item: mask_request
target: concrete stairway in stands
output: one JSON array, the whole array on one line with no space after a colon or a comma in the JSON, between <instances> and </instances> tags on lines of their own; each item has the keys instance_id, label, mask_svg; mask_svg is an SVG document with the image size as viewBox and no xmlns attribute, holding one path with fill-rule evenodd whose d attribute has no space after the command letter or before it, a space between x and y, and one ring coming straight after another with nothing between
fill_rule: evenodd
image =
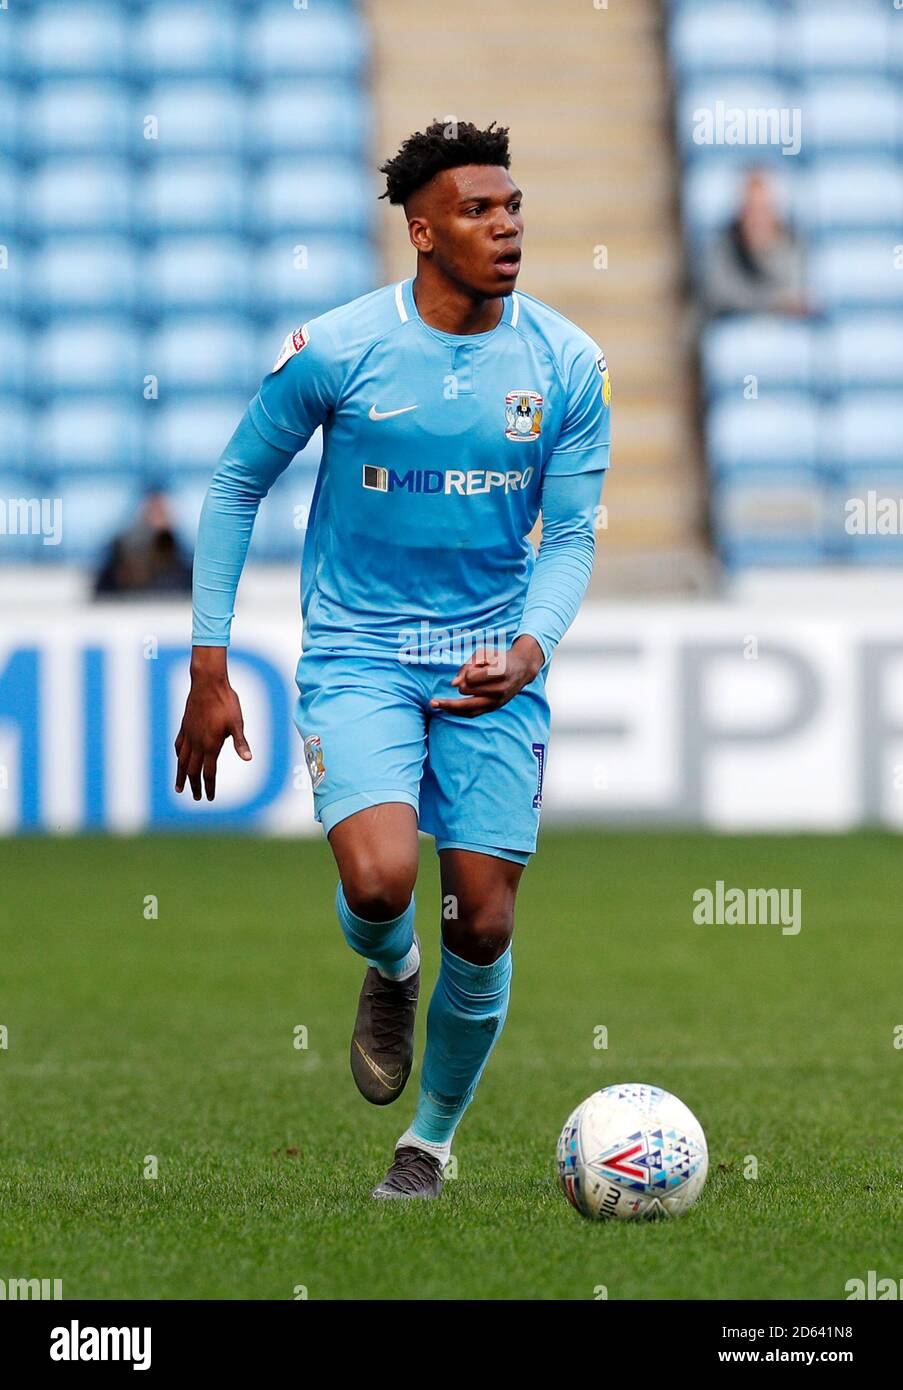
<instances>
[{"instance_id":1,"label":"concrete stairway in stands","mask_svg":"<svg viewBox=\"0 0 903 1390\"><path fill-rule=\"evenodd\" d=\"M669 91L658 0L579 0L459 0L448 6L416 0L371 0L368 8L374 43L374 158L381 163L413 129L421 129L434 117L505 123L511 127L512 171L525 193L525 255L519 286L549 303L586 329L606 351L613 384L613 467L604 491L609 526L600 535L593 590L597 592L685 591L707 587L712 569L705 541L705 490L694 418L695 389L681 289L681 251L677 215L676 169L669 130ZM413 271L402 211L384 204L383 240L387 278L402 278Z\"/></svg>"}]
</instances>

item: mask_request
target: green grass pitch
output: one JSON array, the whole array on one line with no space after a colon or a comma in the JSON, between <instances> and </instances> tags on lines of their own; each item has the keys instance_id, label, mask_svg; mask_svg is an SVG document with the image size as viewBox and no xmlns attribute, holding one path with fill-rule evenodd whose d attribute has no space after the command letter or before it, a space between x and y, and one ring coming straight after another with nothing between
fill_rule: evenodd
<instances>
[{"instance_id":1,"label":"green grass pitch","mask_svg":"<svg viewBox=\"0 0 903 1390\"><path fill-rule=\"evenodd\" d=\"M903 1051L894 1047L894 1028L903 1023L900 959L900 840L889 835L731 838L689 833L546 832L521 887L509 1021L455 1144L459 1172L437 1203L375 1204L367 1198L410 1117L418 1072L396 1106L369 1108L353 1087L346 1056L363 966L343 945L332 909L335 875L325 840L265 841L227 837L4 841L0 846L0 1024L8 1030L0 1068L0 1277L62 1277L64 1297L291 1299L302 1285L309 1298L593 1299L602 1285L610 1298L844 1298L847 1279L903 1276ZM671 1088L696 1111L708 1134L711 1174L699 1203L684 1219L653 1225L585 1222L567 1205L554 1180L554 1142L570 1109L596 1087L637 1080ZM774 927L694 926L691 895L720 878L730 886L801 887L803 924L798 937ZM426 962L417 1056L438 955L439 888L432 842L424 840L417 898ZM144 916L149 894L158 901L158 918ZM608 1030L608 1048L594 1046L600 1024ZM307 1049L294 1046L298 1026L307 1029Z\"/></svg>"}]
</instances>

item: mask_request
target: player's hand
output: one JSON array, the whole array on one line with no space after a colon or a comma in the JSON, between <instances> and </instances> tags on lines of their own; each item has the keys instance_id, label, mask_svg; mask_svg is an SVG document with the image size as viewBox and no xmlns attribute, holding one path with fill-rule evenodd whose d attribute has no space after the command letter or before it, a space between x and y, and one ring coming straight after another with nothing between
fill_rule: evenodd
<instances>
[{"instance_id":1,"label":"player's hand","mask_svg":"<svg viewBox=\"0 0 903 1390\"><path fill-rule=\"evenodd\" d=\"M182 793L187 777L195 801L202 800L201 779L208 801L214 801L217 761L226 738L231 736L238 756L248 762L253 756L244 735L243 720L239 699L229 682L226 670L225 648L195 648L192 655L192 682L181 726L175 742L175 750L178 761L175 785L176 793Z\"/></svg>"},{"instance_id":2,"label":"player's hand","mask_svg":"<svg viewBox=\"0 0 903 1390\"><path fill-rule=\"evenodd\" d=\"M459 690L461 698L431 699L430 706L463 717L475 717L502 707L535 678L544 663L544 654L535 639L526 635L517 639L511 647L502 651L479 648L470 660L461 667L450 683Z\"/></svg>"}]
</instances>

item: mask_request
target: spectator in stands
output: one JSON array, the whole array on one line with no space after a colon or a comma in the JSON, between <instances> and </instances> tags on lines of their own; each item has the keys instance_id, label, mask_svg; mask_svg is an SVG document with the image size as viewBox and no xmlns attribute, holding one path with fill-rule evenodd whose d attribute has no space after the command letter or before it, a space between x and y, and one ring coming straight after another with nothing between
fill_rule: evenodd
<instances>
[{"instance_id":1,"label":"spectator in stands","mask_svg":"<svg viewBox=\"0 0 903 1390\"><path fill-rule=\"evenodd\" d=\"M172 528L167 500L160 492L152 491L144 499L139 517L129 529L113 539L96 580L95 596L183 595L191 593L191 561L182 548Z\"/></svg>"},{"instance_id":2,"label":"spectator in stands","mask_svg":"<svg viewBox=\"0 0 903 1390\"><path fill-rule=\"evenodd\" d=\"M716 238L701 266L701 290L705 308L710 315L734 313L769 313L806 314L811 312L804 290L802 243L782 220L770 178L762 169L752 169L746 174L738 213Z\"/></svg>"}]
</instances>

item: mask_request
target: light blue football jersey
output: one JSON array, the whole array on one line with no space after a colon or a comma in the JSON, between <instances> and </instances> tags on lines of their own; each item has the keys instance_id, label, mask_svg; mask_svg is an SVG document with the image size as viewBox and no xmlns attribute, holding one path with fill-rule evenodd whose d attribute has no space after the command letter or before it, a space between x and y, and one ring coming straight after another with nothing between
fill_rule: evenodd
<instances>
[{"instance_id":1,"label":"light blue football jersey","mask_svg":"<svg viewBox=\"0 0 903 1390\"><path fill-rule=\"evenodd\" d=\"M290 336L248 411L262 438L278 449L296 453L322 424L323 452L309 517L302 564L303 648L397 657L412 633L460 631L489 634L510 643L516 632L535 558L528 536L538 518L544 477L592 472L609 466L610 386L605 358L597 344L567 319L532 296L516 291L503 301L503 315L493 331L457 336L436 330L421 320L409 280L369 294L312 320Z\"/></svg>"}]
</instances>

